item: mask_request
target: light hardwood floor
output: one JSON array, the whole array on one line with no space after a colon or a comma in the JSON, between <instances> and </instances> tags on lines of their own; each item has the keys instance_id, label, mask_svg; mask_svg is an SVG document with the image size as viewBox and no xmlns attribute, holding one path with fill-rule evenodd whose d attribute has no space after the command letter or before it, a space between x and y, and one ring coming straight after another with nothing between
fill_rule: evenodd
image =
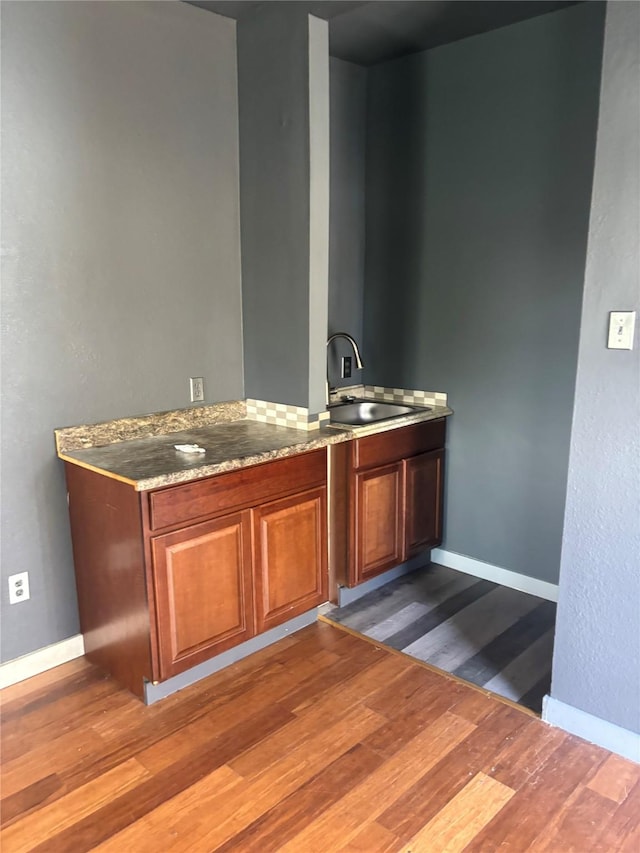
<instances>
[{"instance_id":1,"label":"light hardwood floor","mask_svg":"<svg viewBox=\"0 0 640 853\"><path fill-rule=\"evenodd\" d=\"M320 622L148 709L82 659L2 691L2 852L23 851L214 851L341 851L429 853L444 851L636 851L640 848L640 767L540 722L533 715L337 627Z\"/></svg>"}]
</instances>

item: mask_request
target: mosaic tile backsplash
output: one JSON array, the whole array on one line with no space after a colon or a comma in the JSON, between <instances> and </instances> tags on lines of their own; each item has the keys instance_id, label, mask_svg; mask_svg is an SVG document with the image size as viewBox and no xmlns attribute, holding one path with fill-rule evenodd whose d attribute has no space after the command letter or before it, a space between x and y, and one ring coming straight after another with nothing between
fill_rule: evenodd
<instances>
[{"instance_id":1,"label":"mosaic tile backsplash","mask_svg":"<svg viewBox=\"0 0 640 853\"><path fill-rule=\"evenodd\" d=\"M328 412L310 413L307 408L284 404L257 400L246 399L246 415L248 419L270 424L304 430L311 430L318 429L328 424L330 416Z\"/></svg>"},{"instance_id":2,"label":"mosaic tile backsplash","mask_svg":"<svg viewBox=\"0 0 640 853\"><path fill-rule=\"evenodd\" d=\"M370 385L355 385L336 389L331 395L331 401L339 401L342 396L353 396L358 398L382 400L382 401L404 403L408 405L437 406L447 406L447 394L443 392L434 392L418 390L413 390Z\"/></svg>"}]
</instances>

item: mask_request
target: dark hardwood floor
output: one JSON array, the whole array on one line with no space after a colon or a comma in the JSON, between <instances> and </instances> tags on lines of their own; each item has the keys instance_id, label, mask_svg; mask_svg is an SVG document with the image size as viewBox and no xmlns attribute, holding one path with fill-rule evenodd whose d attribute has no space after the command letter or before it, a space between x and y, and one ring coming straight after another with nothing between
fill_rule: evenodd
<instances>
[{"instance_id":1,"label":"dark hardwood floor","mask_svg":"<svg viewBox=\"0 0 640 853\"><path fill-rule=\"evenodd\" d=\"M398 579L344 607L335 609L326 614L327 618L366 636L522 705L540 714L543 696L549 693L556 608L554 603L434 564L430 564Z\"/></svg>"},{"instance_id":2,"label":"dark hardwood floor","mask_svg":"<svg viewBox=\"0 0 640 853\"><path fill-rule=\"evenodd\" d=\"M81 659L2 691L2 829L0 847L4 853L20 851L154 851L344 851L426 853L445 851L637 851L640 840L640 767L538 721L535 716L340 628L320 622L149 708Z\"/></svg>"}]
</instances>

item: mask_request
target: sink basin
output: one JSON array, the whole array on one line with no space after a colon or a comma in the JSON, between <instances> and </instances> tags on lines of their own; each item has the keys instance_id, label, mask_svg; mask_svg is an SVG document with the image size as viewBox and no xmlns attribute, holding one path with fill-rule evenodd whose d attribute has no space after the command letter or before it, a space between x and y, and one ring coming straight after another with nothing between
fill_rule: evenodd
<instances>
[{"instance_id":1,"label":"sink basin","mask_svg":"<svg viewBox=\"0 0 640 853\"><path fill-rule=\"evenodd\" d=\"M429 407L418 407L401 404L370 400L359 400L335 405L329 408L331 422L352 425L362 425L430 410Z\"/></svg>"}]
</instances>

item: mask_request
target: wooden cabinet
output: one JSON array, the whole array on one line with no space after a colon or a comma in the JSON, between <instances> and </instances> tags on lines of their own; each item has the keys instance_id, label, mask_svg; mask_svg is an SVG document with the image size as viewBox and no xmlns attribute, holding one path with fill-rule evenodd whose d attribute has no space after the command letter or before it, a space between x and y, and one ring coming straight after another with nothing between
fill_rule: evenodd
<instances>
[{"instance_id":1,"label":"wooden cabinet","mask_svg":"<svg viewBox=\"0 0 640 853\"><path fill-rule=\"evenodd\" d=\"M399 564L426 549L438 545L442 536L442 515L445 421L441 419L380 433L353 441L345 459L351 500L345 508L347 533L344 563L340 565L340 554L333 552L338 582L348 586L354 586Z\"/></svg>"},{"instance_id":2,"label":"wooden cabinet","mask_svg":"<svg viewBox=\"0 0 640 853\"><path fill-rule=\"evenodd\" d=\"M254 513L255 558L256 630L260 633L302 613L327 600L327 578L326 489L319 488L261 506Z\"/></svg>"},{"instance_id":3,"label":"wooden cabinet","mask_svg":"<svg viewBox=\"0 0 640 853\"><path fill-rule=\"evenodd\" d=\"M153 557L160 666L160 678L167 678L253 636L253 606L251 556L251 533L249 513L244 511L153 538L151 542Z\"/></svg>"},{"instance_id":4,"label":"wooden cabinet","mask_svg":"<svg viewBox=\"0 0 640 853\"><path fill-rule=\"evenodd\" d=\"M355 561L359 581L364 580L402 561L403 547L402 512L402 468L400 464L392 464L355 473L356 548Z\"/></svg>"},{"instance_id":5,"label":"wooden cabinet","mask_svg":"<svg viewBox=\"0 0 640 853\"><path fill-rule=\"evenodd\" d=\"M440 544L442 537L442 511L444 450L440 449L408 459L403 462L405 473L405 547L404 560L426 549Z\"/></svg>"},{"instance_id":6,"label":"wooden cabinet","mask_svg":"<svg viewBox=\"0 0 640 853\"><path fill-rule=\"evenodd\" d=\"M136 492L132 485L66 462L72 535L81 622L87 657L108 671L132 691L142 697L144 680L162 681L327 601L327 471L326 448L228 473L147 492Z\"/></svg>"},{"instance_id":7,"label":"wooden cabinet","mask_svg":"<svg viewBox=\"0 0 640 853\"><path fill-rule=\"evenodd\" d=\"M331 544L331 598L335 599L336 583L354 586L441 542L445 420L441 419L370 435L331 447L331 537L327 529L327 453L326 448L209 477L139 493L133 485L69 462L65 462L81 626L87 656L139 696L144 696L144 681L162 681L319 605L329 598L327 555L329 537Z\"/></svg>"}]
</instances>

